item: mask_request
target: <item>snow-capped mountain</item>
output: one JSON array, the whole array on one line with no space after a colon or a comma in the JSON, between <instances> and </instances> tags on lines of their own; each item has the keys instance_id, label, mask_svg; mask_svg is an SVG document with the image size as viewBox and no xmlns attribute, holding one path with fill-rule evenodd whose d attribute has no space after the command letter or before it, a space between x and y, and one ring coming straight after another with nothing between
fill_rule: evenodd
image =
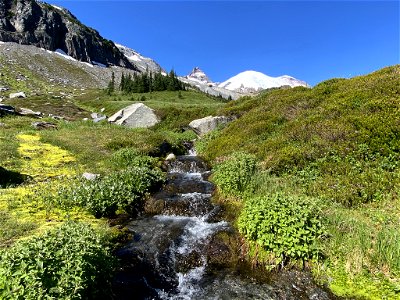
<instances>
[{"instance_id":1,"label":"snow-capped mountain","mask_svg":"<svg viewBox=\"0 0 400 300\"><path fill-rule=\"evenodd\" d=\"M232 99L236 100L241 96L240 94L223 88L219 88L216 83L212 82L206 74L199 67L195 67L188 76L178 77L181 81L203 92L216 97L221 97L227 99Z\"/></svg>"},{"instance_id":2,"label":"snow-capped mountain","mask_svg":"<svg viewBox=\"0 0 400 300\"><path fill-rule=\"evenodd\" d=\"M205 84L215 85L208 77L199 67L195 67L191 72L190 74L186 76L187 79L195 81L200 83Z\"/></svg>"},{"instance_id":3,"label":"snow-capped mountain","mask_svg":"<svg viewBox=\"0 0 400 300\"><path fill-rule=\"evenodd\" d=\"M124 56L136 66L138 67L140 71L144 71L149 70L147 71L155 73L160 72L167 74L166 73L159 64L152 59L147 57L142 56L141 54L134 50L125 46L115 43L116 47L124 54Z\"/></svg>"},{"instance_id":4,"label":"snow-capped mountain","mask_svg":"<svg viewBox=\"0 0 400 300\"><path fill-rule=\"evenodd\" d=\"M299 86L303 86L307 87L309 86L306 82L302 81L290 76L286 75L278 77L272 77L256 71L245 71L229 79L224 82L219 84L218 87L242 93L247 93L256 92L265 89L284 86L288 86L292 87Z\"/></svg>"}]
</instances>

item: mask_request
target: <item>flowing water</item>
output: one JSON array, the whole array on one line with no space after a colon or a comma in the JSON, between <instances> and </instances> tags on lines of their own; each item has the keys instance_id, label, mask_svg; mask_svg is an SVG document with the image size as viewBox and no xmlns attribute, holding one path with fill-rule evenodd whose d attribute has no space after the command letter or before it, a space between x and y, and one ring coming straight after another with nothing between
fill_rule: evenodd
<instances>
[{"instance_id":1,"label":"flowing water","mask_svg":"<svg viewBox=\"0 0 400 300\"><path fill-rule=\"evenodd\" d=\"M151 216L142 216L129 223L127 227L133 237L129 244L117 253L124 263L116 278L114 286L114 299L174 299L178 300L195 299L334 299L329 294L314 284L308 275L301 272L286 272L264 283L242 275L237 269L224 267L219 268L211 267L210 263L214 256L218 256L227 246L215 245L213 237L219 232L232 230L228 223L218 218L219 208L211 204L211 196L214 187L207 179L210 173L205 163L192 153L190 155L180 156L174 161L169 163L167 184L153 198L154 203L158 203L158 214Z\"/></svg>"}]
</instances>

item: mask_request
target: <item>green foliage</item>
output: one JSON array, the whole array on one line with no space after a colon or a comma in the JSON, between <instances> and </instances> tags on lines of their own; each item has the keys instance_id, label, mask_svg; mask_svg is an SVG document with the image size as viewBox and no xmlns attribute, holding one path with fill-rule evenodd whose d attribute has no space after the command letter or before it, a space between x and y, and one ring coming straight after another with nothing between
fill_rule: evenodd
<instances>
[{"instance_id":1,"label":"green foliage","mask_svg":"<svg viewBox=\"0 0 400 300\"><path fill-rule=\"evenodd\" d=\"M28 222L24 222L19 220L12 216L9 212L0 210L0 248L7 246L13 242L16 239L28 233L35 228L35 224Z\"/></svg>"},{"instance_id":2,"label":"green foliage","mask_svg":"<svg viewBox=\"0 0 400 300\"><path fill-rule=\"evenodd\" d=\"M226 160L219 164L215 166L212 179L216 184L221 192L223 196L240 197L245 193L246 189L250 183L253 176L257 168L257 164L255 156L246 153L240 152L236 152L229 156Z\"/></svg>"},{"instance_id":3,"label":"green foliage","mask_svg":"<svg viewBox=\"0 0 400 300\"><path fill-rule=\"evenodd\" d=\"M133 166L121 171L115 172L103 177L92 181L84 180L72 190L67 192L74 202L86 208L97 218L114 216L119 208L131 214L136 214L142 206L145 194L163 181L163 175L161 171L144 167L137 167ZM135 161L140 164L147 163L145 160Z\"/></svg>"},{"instance_id":4,"label":"green foliage","mask_svg":"<svg viewBox=\"0 0 400 300\"><path fill-rule=\"evenodd\" d=\"M147 93L155 91L180 91L185 89L184 85L177 77L175 72L172 70L166 77L159 72L154 74L151 72L146 72L139 75L135 73L132 78L131 74L126 76L123 74L121 78L120 86L119 87L122 92L129 93Z\"/></svg>"},{"instance_id":5,"label":"green foliage","mask_svg":"<svg viewBox=\"0 0 400 300\"><path fill-rule=\"evenodd\" d=\"M104 237L95 231L89 226L79 223L69 222L56 229L48 232L41 236L18 242L11 248L1 253L0 268L0 299L76 299L95 298L102 295L109 287L114 265L114 261Z\"/></svg>"},{"instance_id":6,"label":"green foliage","mask_svg":"<svg viewBox=\"0 0 400 300\"><path fill-rule=\"evenodd\" d=\"M140 154L139 151L133 148L123 148L113 153L111 161L114 167L119 168L133 167L144 168L151 168L156 166L158 160L152 157Z\"/></svg>"},{"instance_id":7,"label":"green foliage","mask_svg":"<svg viewBox=\"0 0 400 300\"><path fill-rule=\"evenodd\" d=\"M274 264L285 264L292 260L303 260L313 258L318 258L320 252L317 246L317 242L323 233L323 228L317 205L308 199L277 193L266 196L252 197L246 200L243 210L238 220L239 231L249 240L255 242L265 250L274 253Z\"/></svg>"},{"instance_id":8,"label":"green foliage","mask_svg":"<svg viewBox=\"0 0 400 300\"><path fill-rule=\"evenodd\" d=\"M107 87L106 91L108 95L112 95L114 93L115 89L115 76L114 72L112 72L112 76L110 81Z\"/></svg>"}]
</instances>

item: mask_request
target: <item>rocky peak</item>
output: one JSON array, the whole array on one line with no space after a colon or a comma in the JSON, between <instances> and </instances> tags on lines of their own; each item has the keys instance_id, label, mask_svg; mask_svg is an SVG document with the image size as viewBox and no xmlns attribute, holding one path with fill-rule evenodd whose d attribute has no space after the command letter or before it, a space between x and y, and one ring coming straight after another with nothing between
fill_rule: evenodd
<instances>
[{"instance_id":1,"label":"rocky peak","mask_svg":"<svg viewBox=\"0 0 400 300\"><path fill-rule=\"evenodd\" d=\"M190 74L186 76L186 78L198 81L201 83L206 84L211 84L213 83L207 76L199 67L195 67L191 72Z\"/></svg>"},{"instance_id":2,"label":"rocky peak","mask_svg":"<svg viewBox=\"0 0 400 300\"><path fill-rule=\"evenodd\" d=\"M84 25L73 15L67 10L41 2L33 0L1 0L0 5L0 41L32 45L52 51L61 50L77 60L91 63L95 62L107 65L115 65L132 69L137 69L134 64L127 59L111 41L105 39L95 30Z\"/></svg>"}]
</instances>

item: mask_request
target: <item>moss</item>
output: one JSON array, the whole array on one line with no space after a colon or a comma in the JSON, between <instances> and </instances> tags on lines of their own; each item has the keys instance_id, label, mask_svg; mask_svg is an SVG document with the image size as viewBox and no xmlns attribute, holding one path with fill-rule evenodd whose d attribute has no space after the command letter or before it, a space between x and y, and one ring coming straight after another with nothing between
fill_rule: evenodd
<instances>
[{"instance_id":1,"label":"moss","mask_svg":"<svg viewBox=\"0 0 400 300\"><path fill-rule=\"evenodd\" d=\"M75 158L67 151L47 143L42 143L40 140L40 135L20 134L16 138L21 142L18 150L24 161L21 168L22 172L36 179L42 180L51 177L75 174L75 171L70 167L72 162L75 162Z\"/></svg>"}]
</instances>

